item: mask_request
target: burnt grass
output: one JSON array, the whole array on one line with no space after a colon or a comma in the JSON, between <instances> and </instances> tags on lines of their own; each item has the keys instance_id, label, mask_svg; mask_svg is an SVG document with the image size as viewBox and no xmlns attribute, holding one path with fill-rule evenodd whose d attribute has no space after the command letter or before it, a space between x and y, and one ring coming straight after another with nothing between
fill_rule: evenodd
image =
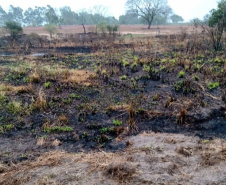
<instances>
[{"instance_id":1,"label":"burnt grass","mask_svg":"<svg viewBox=\"0 0 226 185\"><path fill-rule=\"evenodd\" d=\"M114 37L82 36L87 39L77 40L80 36L69 36L57 41L51 41L43 40L42 47L37 39L27 48L28 52L24 54L23 49L27 37L18 42L21 46L19 55L11 56L12 53L16 54L16 48L2 45L1 53L9 55L0 57L0 143L1 147L0 160L7 164L14 163L24 160L30 160L44 152L56 149L63 149L70 152L74 152L94 150L107 150L116 151L125 149L126 143L122 140L127 136L147 132L183 133L186 135L197 136L203 139L226 138L226 99L225 95L226 81L225 73L226 65L225 52L221 51L217 53L202 46L202 42L196 43L190 35L188 39L180 40L180 35L168 37L156 37L133 39L127 43ZM83 72L81 76L75 75L75 80L69 80L68 75L74 70ZM37 104L41 91L43 93L44 107ZM35 57L27 54L37 53L41 51L45 54ZM70 39L78 41L71 47ZM22 86L22 90L15 89ZM78 81L76 78L85 78ZM42 140L42 144L37 143ZM55 140L58 144L53 144ZM61 46L58 42L65 45Z\"/></svg>"}]
</instances>

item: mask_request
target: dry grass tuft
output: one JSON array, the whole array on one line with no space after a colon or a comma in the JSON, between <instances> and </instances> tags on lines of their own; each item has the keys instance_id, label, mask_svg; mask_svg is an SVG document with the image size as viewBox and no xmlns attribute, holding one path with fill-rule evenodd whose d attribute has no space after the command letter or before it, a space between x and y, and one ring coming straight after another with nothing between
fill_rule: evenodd
<instances>
[{"instance_id":1,"label":"dry grass tuft","mask_svg":"<svg viewBox=\"0 0 226 185\"><path fill-rule=\"evenodd\" d=\"M69 123L69 118L67 116L63 115L61 115L60 117L59 115L59 120L62 125L65 125Z\"/></svg>"},{"instance_id":2,"label":"dry grass tuft","mask_svg":"<svg viewBox=\"0 0 226 185\"><path fill-rule=\"evenodd\" d=\"M28 84L30 85L24 86L15 87L15 89L14 90L18 93L30 93L34 91L32 84Z\"/></svg>"},{"instance_id":3,"label":"dry grass tuft","mask_svg":"<svg viewBox=\"0 0 226 185\"><path fill-rule=\"evenodd\" d=\"M34 91L33 88L32 84L21 86L13 86L6 84L0 84L0 91L4 91L10 93L29 93Z\"/></svg>"},{"instance_id":4,"label":"dry grass tuft","mask_svg":"<svg viewBox=\"0 0 226 185\"><path fill-rule=\"evenodd\" d=\"M29 81L35 83L39 83L41 80L41 78L37 71L36 67L34 71L35 72L32 72L29 76Z\"/></svg>"},{"instance_id":5,"label":"dry grass tuft","mask_svg":"<svg viewBox=\"0 0 226 185\"><path fill-rule=\"evenodd\" d=\"M176 149L177 153L178 153L184 156L188 157L192 155L192 151L188 148L181 147Z\"/></svg>"},{"instance_id":6,"label":"dry grass tuft","mask_svg":"<svg viewBox=\"0 0 226 185\"><path fill-rule=\"evenodd\" d=\"M186 109L183 109L178 113L177 118L177 123L180 124L185 124L186 122L185 121L187 113Z\"/></svg>"},{"instance_id":7,"label":"dry grass tuft","mask_svg":"<svg viewBox=\"0 0 226 185\"><path fill-rule=\"evenodd\" d=\"M34 106L35 108L43 111L44 110L47 108L47 103L45 95L42 89L42 87L39 91L37 99L35 103L34 102Z\"/></svg>"},{"instance_id":8,"label":"dry grass tuft","mask_svg":"<svg viewBox=\"0 0 226 185\"><path fill-rule=\"evenodd\" d=\"M135 111L132 105L130 105L128 109L129 119L128 118L128 123L130 130L135 131L137 132L138 130L138 126L137 128L134 118L135 120Z\"/></svg>"},{"instance_id":9,"label":"dry grass tuft","mask_svg":"<svg viewBox=\"0 0 226 185\"><path fill-rule=\"evenodd\" d=\"M70 70L68 77L69 78L64 79L63 82L73 83L80 84L89 85L91 84L88 80L91 78L95 77L95 73L89 71L81 70Z\"/></svg>"},{"instance_id":10,"label":"dry grass tuft","mask_svg":"<svg viewBox=\"0 0 226 185\"><path fill-rule=\"evenodd\" d=\"M200 156L202 156L203 164L208 166L212 166L216 164L220 163L224 161L226 161L226 148L223 148L219 151L209 151L205 152Z\"/></svg>"},{"instance_id":11,"label":"dry grass tuft","mask_svg":"<svg viewBox=\"0 0 226 185\"><path fill-rule=\"evenodd\" d=\"M120 181L126 181L132 178L133 176L136 172L136 168L128 163L112 163L109 165L108 166L106 170L106 173L107 175Z\"/></svg>"},{"instance_id":12,"label":"dry grass tuft","mask_svg":"<svg viewBox=\"0 0 226 185\"><path fill-rule=\"evenodd\" d=\"M52 145L56 147L57 146L61 145L61 142L57 139L55 139L52 143Z\"/></svg>"},{"instance_id":13,"label":"dry grass tuft","mask_svg":"<svg viewBox=\"0 0 226 185\"><path fill-rule=\"evenodd\" d=\"M39 146L44 146L46 144L46 140L45 137L41 137L37 139L37 143L35 143Z\"/></svg>"}]
</instances>

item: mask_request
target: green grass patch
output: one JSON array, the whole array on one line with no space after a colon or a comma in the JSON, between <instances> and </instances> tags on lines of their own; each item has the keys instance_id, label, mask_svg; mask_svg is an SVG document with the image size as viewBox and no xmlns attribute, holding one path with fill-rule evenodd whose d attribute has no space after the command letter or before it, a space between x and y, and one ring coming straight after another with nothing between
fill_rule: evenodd
<instances>
[{"instance_id":1,"label":"green grass patch","mask_svg":"<svg viewBox=\"0 0 226 185\"><path fill-rule=\"evenodd\" d=\"M219 87L219 82L214 82L216 83L209 82L207 86L208 89L211 90L215 89L215 88Z\"/></svg>"},{"instance_id":2,"label":"green grass patch","mask_svg":"<svg viewBox=\"0 0 226 185\"><path fill-rule=\"evenodd\" d=\"M59 126L52 126L54 127L50 127L44 128L44 132L48 133L55 132L69 132L73 131L73 128L68 126L63 127Z\"/></svg>"}]
</instances>

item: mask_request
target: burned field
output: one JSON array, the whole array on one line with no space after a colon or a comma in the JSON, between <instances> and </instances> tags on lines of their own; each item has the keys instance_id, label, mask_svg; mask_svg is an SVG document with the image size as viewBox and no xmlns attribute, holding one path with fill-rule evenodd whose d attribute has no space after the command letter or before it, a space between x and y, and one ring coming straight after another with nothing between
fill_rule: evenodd
<instances>
[{"instance_id":1,"label":"burned field","mask_svg":"<svg viewBox=\"0 0 226 185\"><path fill-rule=\"evenodd\" d=\"M216 138L225 139L226 129L226 59L224 50L216 52L212 51L207 39L200 34L186 34L182 32L176 35L167 35L135 38L131 35L118 37L106 36L100 36L90 33L86 35L80 34L65 36L61 38L50 40L35 34L25 35L16 43L12 43L6 38L1 38L0 79L0 162L5 165L33 160L44 152L63 149L68 152L109 151L117 151L124 150L129 143L123 138L145 132L164 133L179 133L188 136L196 136L203 140L212 140Z\"/></svg>"}]
</instances>

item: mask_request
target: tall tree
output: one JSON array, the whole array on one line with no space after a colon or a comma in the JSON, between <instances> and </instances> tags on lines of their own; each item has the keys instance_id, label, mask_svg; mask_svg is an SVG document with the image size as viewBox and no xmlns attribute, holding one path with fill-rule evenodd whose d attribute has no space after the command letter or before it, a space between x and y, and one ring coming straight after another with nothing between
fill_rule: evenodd
<instances>
[{"instance_id":1,"label":"tall tree","mask_svg":"<svg viewBox=\"0 0 226 185\"><path fill-rule=\"evenodd\" d=\"M148 25L148 29L150 29L151 26L154 18L157 14L163 14L167 7L168 7L167 2L168 4L167 0L127 0L126 5L129 10L134 13L146 20L146 21Z\"/></svg>"},{"instance_id":2,"label":"tall tree","mask_svg":"<svg viewBox=\"0 0 226 185\"><path fill-rule=\"evenodd\" d=\"M37 5L34 9L30 8L29 7L26 11L25 9L23 20L24 24L28 26L39 26L44 24L45 21L46 23L46 19L45 15L46 11L46 7L37 7Z\"/></svg>"},{"instance_id":3,"label":"tall tree","mask_svg":"<svg viewBox=\"0 0 226 185\"><path fill-rule=\"evenodd\" d=\"M7 21L7 16L8 16L6 12L5 12L1 6L0 7L0 26L3 26L5 24L3 23Z\"/></svg>"},{"instance_id":4,"label":"tall tree","mask_svg":"<svg viewBox=\"0 0 226 185\"><path fill-rule=\"evenodd\" d=\"M90 15L87 11L83 10L78 14L77 19L78 22L80 22L78 23L82 25L84 30L84 34L86 34L86 30L85 26L88 22L89 24L90 16Z\"/></svg>"},{"instance_id":5,"label":"tall tree","mask_svg":"<svg viewBox=\"0 0 226 185\"><path fill-rule=\"evenodd\" d=\"M35 21L37 26L38 25L39 26L44 24L45 21L46 23L46 18L45 14L46 10L46 7L39 7L35 6L34 13Z\"/></svg>"},{"instance_id":6,"label":"tall tree","mask_svg":"<svg viewBox=\"0 0 226 185\"><path fill-rule=\"evenodd\" d=\"M137 15L137 14L132 13L128 12L124 15L121 15L119 18L119 24L139 24L141 23L138 16Z\"/></svg>"},{"instance_id":7,"label":"tall tree","mask_svg":"<svg viewBox=\"0 0 226 185\"><path fill-rule=\"evenodd\" d=\"M73 12L69 6L67 6L60 8L60 10L61 16L63 20L63 24L66 25L72 25L76 24L76 18L78 15L74 12Z\"/></svg>"},{"instance_id":8,"label":"tall tree","mask_svg":"<svg viewBox=\"0 0 226 185\"><path fill-rule=\"evenodd\" d=\"M19 7L15 7L12 5L11 4L9 10L8 14L8 18L10 21L14 21L21 24L23 23L23 9Z\"/></svg>"},{"instance_id":9,"label":"tall tree","mask_svg":"<svg viewBox=\"0 0 226 185\"><path fill-rule=\"evenodd\" d=\"M184 19L180 16L175 14L171 16L171 19L173 23L176 23L184 21Z\"/></svg>"},{"instance_id":10,"label":"tall tree","mask_svg":"<svg viewBox=\"0 0 226 185\"><path fill-rule=\"evenodd\" d=\"M60 21L58 16L56 12L53 7L52 7L49 5L47 5L47 9L45 14L48 22L49 24L53 24L57 25Z\"/></svg>"},{"instance_id":11,"label":"tall tree","mask_svg":"<svg viewBox=\"0 0 226 185\"><path fill-rule=\"evenodd\" d=\"M208 20L209 24L209 26L213 27L214 26L218 24L222 24L223 27L226 31L226 0L221 0L218 4L218 8L216 9L211 10L210 15Z\"/></svg>"},{"instance_id":12,"label":"tall tree","mask_svg":"<svg viewBox=\"0 0 226 185\"><path fill-rule=\"evenodd\" d=\"M90 11L90 18L92 22L92 23L96 25L96 34L98 29L98 24L103 23L104 23L104 20L107 13L107 8L101 5L95 5Z\"/></svg>"},{"instance_id":13,"label":"tall tree","mask_svg":"<svg viewBox=\"0 0 226 185\"><path fill-rule=\"evenodd\" d=\"M163 12L162 13L162 14L164 18L164 26L167 22L169 18L170 20L170 15L172 15L173 11L171 8L172 7L166 6Z\"/></svg>"},{"instance_id":14,"label":"tall tree","mask_svg":"<svg viewBox=\"0 0 226 185\"><path fill-rule=\"evenodd\" d=\"M35 26L36 25L35 22L34 10L32 8L28 8L26 11L25 9L23 21L27 26L32 26L30 25Z\"/></svg>"}]
</instances>

